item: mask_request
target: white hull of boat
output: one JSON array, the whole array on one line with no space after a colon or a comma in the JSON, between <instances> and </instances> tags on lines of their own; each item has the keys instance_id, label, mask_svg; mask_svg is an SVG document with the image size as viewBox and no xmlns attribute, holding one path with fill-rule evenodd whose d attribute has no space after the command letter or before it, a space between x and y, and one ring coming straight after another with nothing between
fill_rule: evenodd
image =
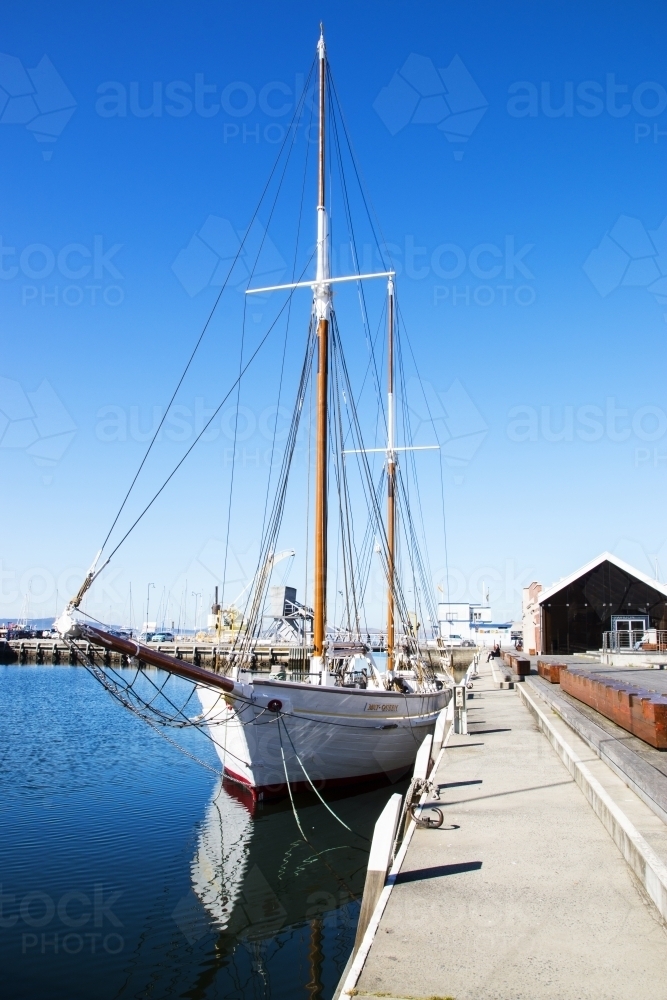
<instances>
[{"instance_id":1,"label":"white hull of boat","mask_svg":"<svg viewBox=\"0 0 667 1000\"><path fill-rule=\"evenodd\" d=\"M450 699L448 690L409 694L372 688L360 689L256 679L252 684L237 684L238 694L226 694L207 686L199 686L198 693L210 734L227 775L251 789L257 800L287 795L287 784L296 789L309 787L309 779L318 789L384 778L395 780L411 768L420 745L426 735L433 732L438 715Z\"/></svg>"}]
</instances>

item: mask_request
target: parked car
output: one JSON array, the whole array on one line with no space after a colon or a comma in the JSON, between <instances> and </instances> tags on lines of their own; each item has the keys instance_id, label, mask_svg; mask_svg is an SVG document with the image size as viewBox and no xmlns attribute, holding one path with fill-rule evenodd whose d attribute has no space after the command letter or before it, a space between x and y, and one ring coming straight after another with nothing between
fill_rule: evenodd
<instances>
[{"instance_id":1,"label":"parked car","mask_svg":"<svg viewBox=\"0 0 667 1000\"><path fill-rule=\"evenodd\" d=\"M158 632L154 633L148 641L157 643L172 642L174 641L174 635L169 632Z\"/></svg>"},{"instance_id":2,"label":"parked car","mask_svg":"<svg viewBox=\"0 0 667 1000\"><path fill-rule=\"evenodd\" d=\"M461 635L457 634L450 634L449 636L444 638L444 642L445 646L451 646L460 647L466 644L466 640L463 639Z\"/></svg>"}]
</instances>

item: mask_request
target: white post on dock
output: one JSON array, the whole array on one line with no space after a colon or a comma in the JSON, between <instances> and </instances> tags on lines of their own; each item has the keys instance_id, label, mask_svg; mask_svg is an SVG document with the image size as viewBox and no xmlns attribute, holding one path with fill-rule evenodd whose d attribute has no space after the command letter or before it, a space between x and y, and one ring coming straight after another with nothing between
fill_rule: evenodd
<instances>
[{"instance_id":1,"label":"white post on dock","mask_svg":"<svg viewBox=\"0 0 667 1000\"><path fill-rule=\"evenodd\" d=\"M433 738L429 733L424 739L418 750L415 762L413 774L413 779L419 779L426 780L428 776Z\"/></svg>"},{"instance_id":2,"label":"white post on dock","mask_svg":"<svg viewBox=\"0 0 667 1000\"><path fill-rule=\"evenodd\" d=\"M393 847L402 806L402 796L396 792L390 798L375 825L371 846L365 883L354 948L354 954L360 945L384 885L389 868L391 864Z\"/></svg>"},{"instance_id":3,"label":"white post on dock","mask_svg":"<svg viewBox=\"0 0 667 1000\"><path fill-rule=\"evenodd\" d=\"M448 727L447 724L451 717L449 710L449 706L450 702L447 706L440 711L436 722L431 751L431 757L434 762L443 745L447 732Z\"/></svg>"}]
</instances>

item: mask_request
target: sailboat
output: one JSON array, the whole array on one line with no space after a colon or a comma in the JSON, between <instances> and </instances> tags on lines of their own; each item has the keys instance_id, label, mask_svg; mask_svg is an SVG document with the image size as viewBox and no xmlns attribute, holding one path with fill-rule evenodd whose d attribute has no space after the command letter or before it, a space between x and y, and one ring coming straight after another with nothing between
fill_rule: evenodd
<instances>
[{"instance_id":1,"label":"sailboat","mask_svg":"<svg viewBox=\"0 0 667 1000\"><path fill-rule=\"evenodd\" d=\"M438 717L452 695L444 673L444 651L436 638L420 643L418 626L403 597L397 570L397 455L411 446L396 444L395 339L395 271L337 276L331 275L329 223L325 182L325 159L327 88L327 55L322 32L317 45L319 96L316 271L314 279L281 286L247 289L248 294L306 287L312 289L312 363L316 366L313 607L307 611L313 630L298 639L308 669L295 680L256 671L258 635L254 624L268 585L274 554L269 550L254 585L252 625L240 630L227 651L223 651L213 671L119 636L84 620L77 614L82 598L99 573L96 561L78 593L56 624L61 635L74 644L82 640L191 681L202 710L193 722L206 730L218 753L225 775L247 788L256 801L282 797L295 789L325 788L381 779L395 780L409 771L424 737L433 731ZM379 451L385 452L386 510L380 541L387 588L386 669L382 669L358 625L343 639L327 623L329 461L331 448L329 408L332 352L333 288L338 282L373 280L387 281L387 353L386 444ZM127 707L137 707L127 692L119 697Z\"/></svg>"}]
</instances>

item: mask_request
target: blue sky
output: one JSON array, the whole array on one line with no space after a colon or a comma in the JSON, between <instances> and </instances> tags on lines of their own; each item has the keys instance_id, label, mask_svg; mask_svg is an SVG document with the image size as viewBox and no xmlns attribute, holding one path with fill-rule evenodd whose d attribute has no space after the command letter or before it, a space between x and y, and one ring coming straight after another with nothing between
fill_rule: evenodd
<instances>
[{"instance_id":1,"label":"blue sky","mask_svg":"<svg viewBox=\"0 0 667 1000\"><path fill-rule=\"evenodd\" d=\"M0 73L1 260L0 265L2 525L0 615L18 614L28 590L32 615L48 615L71 592L99 546L144 450L155 408L164 407L217 294L210 277L211 239L237 240L252 216L315 49L319 20L324 19L332 70L367 187L399 270L398 287L407 331L439 422L430 429L414 403L413 434L443 446L450 588L460 599L478 599L484 581L499 617L518 613L521 585L537 578L547 585L607 548L648 572L667 576L663 501L667 472L667 403L664 386L667 292L667 214L667 82L663 46L666 11L657 3L444 3L234 5L197 2L143 5L35 3L5 12ZM231 410L226 407L210 441L197 448L91 595L90 613L127 618L130 582L138 621L150 581L153 606L171 592L170 620L186 595L190 619L222 574L231 468ZM227 597L251 573L266 487L266 460L284 333L277 330L243 384L244 428L235 466ZM221 402L238 366L243 295L226 292L179 398L181 420L158 446L137 491L137 507L190 443L197 417ZM292 179L288 199L271 221L265 271L289 280L299 185ZM424 454L419 460L435 583L445 576L437 462ZM308 296L293 301L282 403L290 406L308 314ZM368 360L353 293L336 299L353 370L362 373ZM285 577L303 592L305 541L296 502L281 543L298 551ZM273 297L250 307L246 348L259 341L281 304ZM313 219L313 185L306 190L303 251ZM378 291L369 291L370 324L378 322L381 303ZM299 134L293 156L303 167L306 143ZM333 202L334 247L342 228ZM362 222L359 242L372 245Z\"/></svg>"}]
</instances>

